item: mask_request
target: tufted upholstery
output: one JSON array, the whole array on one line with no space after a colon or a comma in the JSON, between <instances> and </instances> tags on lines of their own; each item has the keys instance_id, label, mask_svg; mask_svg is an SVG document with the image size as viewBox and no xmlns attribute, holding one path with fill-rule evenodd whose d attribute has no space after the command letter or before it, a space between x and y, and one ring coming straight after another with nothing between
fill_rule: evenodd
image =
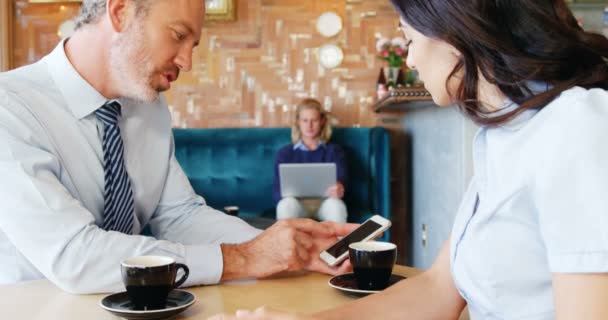
<instances>
[{"instance_id":1,"label":"tufted upholstery","mask_svg":"<svg viewBox=\"0 0 608 320\"><path fill-rule=\"evenodd\" d=\"M229 128L227 129L174 129L175 147L176 157L187 175L195 191L204 197L210 206L220 209L229 205L240 206L239 216L275 218L275 210L272 199L273 164L276 151L281 147L290 143L290 128ZM331 141L344 147L347 159L349 180L346 187L345 202L348 209L350 222L361 222L376 213L390 219L390 185L389 136L385 128L335 128Z\"/></svg>"}]
</instances>

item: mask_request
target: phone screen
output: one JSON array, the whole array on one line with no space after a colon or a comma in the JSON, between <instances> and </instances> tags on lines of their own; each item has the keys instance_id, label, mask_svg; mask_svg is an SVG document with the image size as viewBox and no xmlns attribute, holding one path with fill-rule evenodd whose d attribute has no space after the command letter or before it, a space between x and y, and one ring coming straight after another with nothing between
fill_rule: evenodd
<instances>
[{"instance_id":1,"label":"phone screen","mask_svg":"<svg viewBox=\"0 0 608 320\"><path fill-rule=\"evenodd\" d=\"M344 252L348 251L348 246L352 243L361 241L374 232L382 227L381 225L371 220L368 220L355 230L340 240L332 246L326 250L329 254L336 258L343 254Z\"/></svg>"}]
</instances>

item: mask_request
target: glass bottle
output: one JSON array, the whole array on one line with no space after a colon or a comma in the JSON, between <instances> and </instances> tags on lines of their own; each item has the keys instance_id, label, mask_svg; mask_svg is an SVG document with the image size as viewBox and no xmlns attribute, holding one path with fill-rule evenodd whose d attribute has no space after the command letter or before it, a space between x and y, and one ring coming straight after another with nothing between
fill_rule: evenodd
<instances>
[{"instance_id":1,"label":"glass bottle","mask_svg":"<svg viewBox=\"0 0 608 320\"><path fill-rule=\"evenodd\" d=\"M398 72L397 78L396 81L396 87L409 86L409 85L406 81L406 80L403 69L401 67Z\"/></svg>"},{"instance_id":2,"label":"glass bottle","mask_svg":"<svg viewBox=\"0 0 608 320\"><path fill-rule=\"evenodd\" d=\"M604 36L608 38L608 7L607 5L604 9L603 14L603 25L602 32Z\"/></svg>"},{"instance_id":3,"label":"glass bottle","mask_svg":"<svg viewBox=\"0 0 608 320\"><path fill-rule=\"evenodd\" d=\"M383 98L386 94L388 89L387 88L387 84L386 79L383 68L380 68L380 72L378 78L376 86L377 92L377 99L379 100Z\"/></svg>"}]
</instances>

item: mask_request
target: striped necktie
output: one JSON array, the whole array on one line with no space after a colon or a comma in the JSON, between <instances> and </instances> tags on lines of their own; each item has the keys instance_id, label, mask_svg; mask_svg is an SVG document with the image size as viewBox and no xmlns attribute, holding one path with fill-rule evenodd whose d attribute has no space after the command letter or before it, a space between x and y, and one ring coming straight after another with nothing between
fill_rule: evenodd
<instances>
[{"instance_id":1,"label":"striped necktie","mask_svg":"<svg viewBox=\"0 0 608 320\"><path fill-rule=\"evenodd\" d=\"M132 234L134 215L134 201L131 183L126 168L124 160L124 148L119 127L117 123L121 113L121 107L118 102L112 101L105 104L95 112L98 119L102 121L104 125L103 144L105 185L104 192L104 216L102 228L108 231L116 231L128 234Z\"/></svg>"}]
</instances>

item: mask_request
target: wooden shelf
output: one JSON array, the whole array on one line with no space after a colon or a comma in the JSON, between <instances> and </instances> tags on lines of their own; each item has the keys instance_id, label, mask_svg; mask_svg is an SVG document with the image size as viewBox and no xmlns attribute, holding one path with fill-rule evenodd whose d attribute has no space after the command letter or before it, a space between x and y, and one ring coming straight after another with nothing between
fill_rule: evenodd
<instances>
[{"instance_id":1,"label":"wooden shelf","mask_svg":"<svg viewBox=\"0 0 608 320\"><path fill-rule=\"evenodd\" d=\"M596 2L575 2L571 3L567 3L571 9L578 10L598 10L602 9L608 5L608 3Z\"/></svg>"},{"instance_id":2,"label":"wooden shelf","mask_svg":"<svg viewBox=\"0 0 608 320\"><path fill-rule=\"evenodd\" d=\"M404 111L405 108L408 108L433 105L432 99L430 93L423 88L399 88L390 90L387 96L378 101L371 107L374 112L381 112Z\"/></svg>"}]
</instances>

